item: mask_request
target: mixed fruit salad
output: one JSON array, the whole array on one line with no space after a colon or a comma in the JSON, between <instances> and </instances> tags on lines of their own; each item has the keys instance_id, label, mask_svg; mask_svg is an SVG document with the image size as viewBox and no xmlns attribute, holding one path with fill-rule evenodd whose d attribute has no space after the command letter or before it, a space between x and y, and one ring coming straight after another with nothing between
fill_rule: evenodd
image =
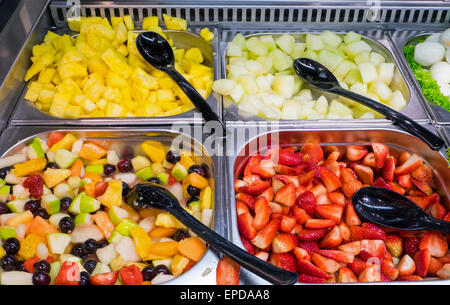
<instances>
[{"instance_id":1,"label":"mixed fruit salad","mask_svg":"<svg viewBox=\"0 0 450 305\"><path fill-rule=\"evenodd\" d=\"M110 23L106 18L94 17L81 18L69 20L69 26L72 31L80 33L75 38L67 34L59 35L51 31L47 33L42 44L33 46L31 59L32 63L25 76L25 81L29 81L25 99L33 103L37 108L54 116L67 118L96 117L169 116L182 113L195 108L190 100L178 86L166 73L154 68L143 59L136 47L135 41L138 34L130 16L112 17ZM197 48L181 49L173 46L175 58L175 69L183 75L205 99L210 95L213 79L213 68L205 65L201 50ZM163 14L164 22L168 30L186 31L187 26L186 20ZM158 17L145 17L141 29L156 32L167 38L158 23ZM201 36L206 40L211 40L214 35L206 28L201 31ZM169 44L174 45L169 38Z\"/></svg>"},{"instance_id":2,"label":"mixed fruit salad","mask_svg":"<svg viewBox=\"0 0 450 305\"><path fill-rule=\"evenodd\" d=\"M449 208L438 193L432 170L419 155L406 152L398 153L379 143L374 143L370 146L331 146L323 147L309 142L301 147L273 147L249 158L242 173L235 180L237 220L241 240L248 252L283 269L299 273L299 283L336 283L406 281L418 281L428 279L450 279L450 254L448 250L449 236L433 231L400 231L366 222L357 215L352 204L352 196L360 187L371 186L386 188L407 196L433 217L450 222Z\"/></svg>"},{"instance_id":3,"label":"mixed fruit salad","mask_svg":"<svg viewBox=\"0 0 450 305\"><path fill-rule=\"evenodd\" d=\"M213 215L213 179L209 166L187 152L170 150L159 141L149 140L142 142L139 147L126 146L120 151L111 148L108 142L85 139L67 132L51 132L47 138L35 137L21 150L0 160L0 236L2 243L0 250L0 284L12 284L58 285L155 284L170 280L185 272L201 259L207 249L205 243L169 213L154 209L135 209L123 202L133 185L142 181L149 181L163 185L175 196L186 210L206 225L211 227Z\"/></svg>"},{"instance_id":4,"label":"mixed fruit salad","mask_svg":"<svg viewBox=\"0 0 450 305\"><path fill-rule=\"evenodd\" d=\"M270 120L321 119L334 119L375 118L381 116L370 109L351 100L340 97L329 100L324 95L314 96L311 91L296 74L292 66L295 59L304 57L316 60L332 71L342 87L385 104L400 112L408 104L398 86L400 75L396 71L395 64L391 62L382 54L373 49L359 33L351 32L344 35L326 31L319 34L277 35L260 35L245 37L238 33L228 45L226 52L227 60L227 78L214 81L213 90L226 97L226 100L236 103L239 109L245 113L263 117Z\"/></svg>"}]
</instances>

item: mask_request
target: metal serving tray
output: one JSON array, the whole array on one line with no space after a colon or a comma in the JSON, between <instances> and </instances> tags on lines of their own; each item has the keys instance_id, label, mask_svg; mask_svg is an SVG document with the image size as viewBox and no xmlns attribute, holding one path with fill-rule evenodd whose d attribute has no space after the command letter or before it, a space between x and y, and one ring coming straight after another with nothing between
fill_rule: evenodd
<instances>
[{"instance_id":1,"label":"metal serving tray","mask_svg":"<svg viewBox=\"0 0 450 305\"><path fill-rule=\"evenodd\" d=\"M292 126L283 126L271 128L260 125L248 126L248 124L233 125L233 137L230 141L235 152L234 156L228 155L227 160L228 189L227 193L228 225L230 239L236 244L243 248L238 231L235 202L234 179L242 172L249 157L258 151L263 150L272 143L286 146L293 145L301 145L308 142L316 141L321 145L366 145L372 142L379 142L384 143L396 151L406 151L419 154L432 168L441 192L445 195L444 204L450 209L450 171L446 160L442 152L433 151L422 141L400 130L390 126L380 127L364 127L356 128L347 126L324 128L305 127L300 129ZM250 285L259 284L267 284L266 281L242 269L241 274L241 283ZM411 284L437 283L435 281L426 281L424 282L407 282ZM443 284L450 284L450 279L437 281ZM389 282L389 284L401 284L401 282ZM430 130L434 129L432 125L428 125ZM388 283L377 283L382 285Z\"/></svg>"},{"instance_id":2,"label":"metal serving tray","mask_svg":"<svg viewBox=\"0 0 450 305\"><path fill-rule=\"evenodd\" d=\"M408 104L402 111L403 114L417 121L424 122L428 121L427 115L416 95L410 90L411 86L404 73L397 63L399 61L394 51L395 47L384 30L360 30L345 26L331 28L334 32L342 34L352 30L363 35L363 40L369 44L373 49L383 55L387 60L387 62L393 62L395 66L393 83L396 89L400 90ZM299 26L299 30L288 29L276 30L261 29L261 24L256 29L249 29L249 27L238 27L223 31L220 43L220 51L222 56L221 65L221 74L224 79L227 74L226 67L228 63L226 56L226 50L228 42L232 40L237 33L241 33L246 37L265 35L269 34L277 36L283 33L293 34L297 41L304 41L305 34L312 33L322 33L326 28L322 25L315 27L309 27L305 30ZM258 121L265 120L264 118L250 114L239 109L234 102L224 103L224 118L228 121ZM303 124L320 124L325 121L330 121L338 123L346 123L350 121L357 123L362 121L367 122L386 122L386 119L356 119L344 120L285 120L279 121L285 124L290 124L296 122ZM307 88L311 89L315 98L324 95L329 101L338 96L312 88L304 82L302 89Z\"/></svg>"},{"instance_id":3,"label":"metal serving tray","mask_svg":"<svg viewBox=\"0 0 450 305\"><path fill-rule=\"evenodd\" d=\"M120 149L125 146L131 146L133 147L146 140L158 140L169 146L175 138L187 141L187 150L190 146L198 152L198 157L208 164L215 180L214 187L215 200L214 201L214 230L220 234L225 235L224 217L225 203L221 196L225 193L225 187L224 159L219 156L213 156L197 141L192 138L189 134L162 127L146 128L111 128L107 129L95 128L70 128L59 126L36 126L24 127L12 126L5 129L4 133L0 138L0 154L2 157L20 150L23 146L35 136L39 135L44 136L54 130L67 131L83 137L87 139L106 141L111 143L111 149ZM192 284L215 284L215 274L218 258L215 252L209 247L203 258L197 263L187 272L166 283L183 285ZM137 152L141 148L136 148Z\"/></svg>"},{"instance_id":4,"label":"metal serving tray","mask_svg":"<svg viewBox=\"0 0 450 305\"><path fill-rule=\"evenodd\" d=\"M411 70L404 56L403 49L406 45L416 44L419 39L428 36L433 33L442 32L450 26L450 24L440 26L432 31L426 31L422 30L418 31L413 30L401 31L394 31L391 35L392 39L395 43L396 51L398 53L398 57L401 59L401 63L404 68L410 75L411 81L415 88L417 92L416 93L431 116L432 120L439 124L450 124L450 112L425 98L423 94L420 86L417 81L415 76Z\"/></svg>"}]
</instances>

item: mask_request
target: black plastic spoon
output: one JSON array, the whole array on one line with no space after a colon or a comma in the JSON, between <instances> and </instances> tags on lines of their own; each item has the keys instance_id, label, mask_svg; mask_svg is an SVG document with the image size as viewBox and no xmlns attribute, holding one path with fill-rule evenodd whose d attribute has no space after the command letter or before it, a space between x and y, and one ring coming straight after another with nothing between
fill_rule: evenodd
<instances>
[{"instance_id":1,"label":"black plastic spoon","mask_svg":"<svg viewBox=\"0 0 450 305\"><path fill-rule=\"evenodd\" d=\"M164 210L171 214L206 242L218 251L223 253L248 270L274 284L282 284L284 285L297 283L298 278L298 274L293 272L286 271L264 261L252 255L235 245L206 226L191 215L181 206L176 198L168 191L160 185L148 182L135 185L127 196L127 203L132 206L138 208L152 208Z\"/></svg>"},{"instance_id":2,"label":"black plastic spoon","mask_svg":"<svg viewBox=\"0 0 450 305\"><path fill-rule=\"evenodd\" d=\"M443 221L430 216L424 212L422 208L406 197L394 191L383 188L375 187L363 187L354 193L352 200L353 205L358 214L370 221L384 226L402 230L423 230L428 229L446 233L450 233L450 222Z\"/></svg>"},{"instance_id":3,"label":"black plastic spoon","mask_svg":"<svg viewBox=\"0 0 450 305\"><path fill-rule=\"evenodd\" d=\"M381 103L343 88L339 84L336 78L331 71L316 61L308 58L298 58L293 63L294 69L299 76L318 89L346 97L347 98L354 100L382 114L387 118L391 120L402 128L423 140L434 150L438 150L444 146L444 141L422 126L406 116Z\"/></svg>"},{"instance_id":4,"label":"black plastic spoon","mask_svg":"<svg viewBox=\"0 0 450 305\"><path fill-rule=\"evenodd\" d=\"M137 48L144 59L157 69L166 72L179 86L189 98L195 106L202 114L206 121L217 121L221 124L222 128L225 128L224 123L212 109L203 97L199 93L174 67L174 54L172 48L166 39L157 33L153 32L144 32L139 34L136 40L136 44Z\"/></svg>"}]
</instances>

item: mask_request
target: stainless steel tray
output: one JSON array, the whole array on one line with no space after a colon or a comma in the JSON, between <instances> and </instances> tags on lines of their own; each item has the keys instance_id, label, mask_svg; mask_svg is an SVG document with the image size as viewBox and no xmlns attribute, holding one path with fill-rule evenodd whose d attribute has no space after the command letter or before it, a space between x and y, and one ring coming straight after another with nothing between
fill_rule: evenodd
<instances>
[{"instance_id":1,"label":"stainless steel tray","mask_svg":"<svg viewBox=\"0 0 450 305\"><path fill-rule=\"evenodd\" d=\"M198 156L204 160L204 162L210 166L215 181L214 186L214 193L215 197L214 204L214 230L220 234L226 236L226 228L223 220L226 216L224 212L226 209L222 194L225 194L225 187L224 158L213 155L197 141L192 138L190 134L176 132L175 129L171 129L162 127L146 128L111 128L107 129L103 128L69 128L61 126L32 126L26 128L22 127L13 126L5 129L4 133L0 139L0 154L2 157L20 149L31 139L37 135L45 135L51 131L55 130L68 131L88 139L103 140L111 142L111 149L119 149L125 145L134 146L143 141L151 139L161 141L169 146L176 137L178 141L185 139L188 149L190 145L199 152ZM200 285L215 284L215 274L218 258L215 252L209 247L204 257L187 272L166 283L183 285L190 284L196 284ZM198 140L203 142L203 138Z\"/></svg>"},{"instance_id":2,"label":"stainless steel tray","mask_svg":"<svg viewBox=\"0 0 450 305\"><path fill-rule=\"evenodd\" d=\"M405 115L415 120L424 122L428 121L427 115L415 93L410 90L411 86L410 81L406 78L404 73L397 63L399 60L394 51L395 47L385 31L379 30L352 30L363 35L363 40L367 42L372 48L387 58L387 61L392 62L396 65L394 74L397 75L398 83L397 87L402 93L408 104L402 112ZM309 33L319 33L323 31L323 25L316 27L310 27L306 30L284 29L280 30L275 30L261 29L261 25L256 29L249 29L248 26L244 27L234 27L228 30L224 30L220 42L220 51L222 56L221 65L221 77L226 78L226 64L227 66L226 51L227 43L232 40L237 33L241 33L246 37L263 35L265 34L278 35L282 33L286 33L293 34L297 40L300 36ZM228 103L224 105L224 118L228 121L255 121L266 120L263 118L240 111L235 103ZM368 122L375 123L388 121L385 119L355 119L347 120L287 120L279 121L283 124L290 124L296 122L302 124L311 124L315 125L328 121L336 122L338 124L343 122L347 123L351 121L357 124L361 122ZM323 94L329 100L337 95L325 93L323 91L312 89L313 94L317 97ZM350 28L343 29L339 27L332 30L337 33L345 33L353 29ZM302 88L311 88L305 83Z\"/></svg>"},{"instance_id":3,"label":"stainless steel tray","mask_svg":"<svg viewBox=\"0 0 450 305\"><path fill-rule=\"evenodd\" d=\"M407 45L413 44L420 38L437 32L441 32L448 28L450 25L450 23L432 31L424 30L419 30L395 31L391 33L392 40L394 41L397 50L395 51L399 54L398 56L401 60L401 64L403 65L405 70L410 74L411 82L415 88L417 95L431 116L432 120L439 124L450 124L450 112L434 103L431 102L425 98L423 94L420 86L417 81L406 60L403 53L403 48Z\"/></svg>"},{"instance_id":4,"label":"stainless steel tray","mask_svg":"<svg viewBox=\"0 0 450 305\"><path fill-rule=\"evenodd\" d=\"M322 145L364 145L373 142L383 142L394 150L407 151L419 154L433 168L436 179L442 193L447 195L444 200L446 207L450 207L450 170L442 152L433 151L422 141L396 128L390 126L378 127L353 127L347 126L324 128L315 128L311 126L301 128L290 126L283 126L271 128L267 126L242 124L233 126L233 138L228 140L234 144L235 155L227 155L228 195L227 199L228 215L227 223L229 230L230 239L236 244L244 248L238 232L235 202L234 179L242 170L249 156L271 144L290 145L300 145L313 140ZM267 284L267 282L243 269L241 273L241 283L250 285L261 284ZM429 284L433 283L450 284L450 279L434 281L408 282L408 284ZM389 284L403 284L400 282L389 282ZM427 125L430 130L434 129L432 125ZM383 285L388 283L369 283Z\"/></svg>"}]
</instances>

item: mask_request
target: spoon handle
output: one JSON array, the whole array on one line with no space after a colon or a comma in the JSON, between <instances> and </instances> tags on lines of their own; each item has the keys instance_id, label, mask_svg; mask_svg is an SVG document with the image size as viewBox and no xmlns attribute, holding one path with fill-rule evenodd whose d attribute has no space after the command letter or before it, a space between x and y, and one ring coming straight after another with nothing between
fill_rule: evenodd
<instances>
[{"instance_id":1,"label":"spoon handle","mask_svg":"<svg viewBox=\"0 0 450 305\"><path fill-rule=\"evenodd\" d=\"M228 256L242 266L257 275L274 284L281 284L283 285L296 283L298 279L298 274L293 272L286 271L262 260L250 254L215 232L191 215L179 205L171 205L166 207L166 210L174 216L181 222L188 227L212 247Z\"/></svg>"},{"instance_id":2,"label":"spoon handle","mask_svg":"<svg viewBox=\"0 0 450 305\"><path fill-rule=\"evenodd\" d=\"M433 217L429 216L426 221L425 225L427 229L433 230L445 233L450 234L450 222L437 219Z\"/></svg>"},{"instance_id":3,"label":"spoon handle","mask_svg":"<svg viewBox=\"0 0 450 305\"><path fill-rule=\"evenodd\" d=\"M179 86L183 91L189 98L196 107L196 108L200 110L206 121L218 121L222 126L225 130L225 125L215 112L214 112L210 106L206 101L192 85L177 71L172 67L168 67L163 70L179 85Z\"/></svg>"},{"instance_id":4,"label":"spoon handle","mask_svg":"<svg viewBox=\"0 0 450 305\"><path fill-rule=\"evenodd\" d=\"M404 129L409 132L418 137L424 141L434 150L438 150L444 146L444 141L440 138L424 127L408 117L398 112L383 104L371 99L348 90L339 87L330 90L330 92L338 94L356 101L382 114Z\"/></svg>"}]
</instances>

